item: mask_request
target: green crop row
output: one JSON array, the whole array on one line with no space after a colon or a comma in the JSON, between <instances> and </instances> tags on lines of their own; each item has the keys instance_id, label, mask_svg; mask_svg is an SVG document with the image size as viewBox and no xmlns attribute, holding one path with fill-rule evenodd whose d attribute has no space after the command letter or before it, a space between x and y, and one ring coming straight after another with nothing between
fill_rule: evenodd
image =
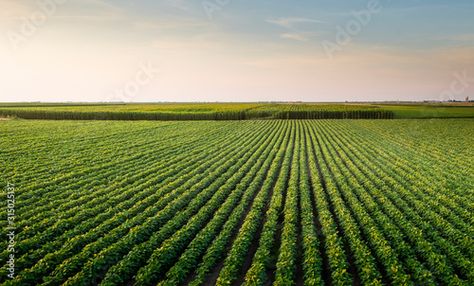
<instances>
[{"instance_id":1,"label":"green crop row","mask_svg":"<svg viewBox=\"0 0 474 286\"><path fill-rule=\"evenodd\" d=\"M15 184L15 279L8 278L8 267L0 267L0 284L7 285L363 285L474 285L474 151L474 125L472 119L426 120L292 120L290 113L311 113L308 107L295 104L285 107L285 120L207 121L161 122L6 120L0 122L0 155L2 159L1 196L6 197L6 185ZM11 253L7 236L3 231L0 242L0 259L4 266ZM243 105L245 112L278 112L279 105ZM7 217L6 200L1 200L0 216ZM358 112L336 107L331 112ZM9 222L0 219L1 228L5 230ZM215 106L231 112L232 106ZM173 106L188 109L192 106Z\"/></svg>"}]
</instances>

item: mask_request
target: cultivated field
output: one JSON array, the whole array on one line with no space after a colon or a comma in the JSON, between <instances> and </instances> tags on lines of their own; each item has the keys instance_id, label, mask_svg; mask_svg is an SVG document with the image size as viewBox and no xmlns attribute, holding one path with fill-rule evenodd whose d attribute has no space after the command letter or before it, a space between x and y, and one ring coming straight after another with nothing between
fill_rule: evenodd
<instances>
[{"instance_id":1,"label":"cultivated field","mask_svg":"<svg viewBox=\"0 0 474 286\"><path fill-rule=\"evenodd\" d=\"M258 120L236 121L59 121L15 119L0 121L0 154L2 163L1 196L5 198L7 184L14 184L15 202L15 279L7 279L7 266L1 268L0 283L7 285L237 285L324 285L474 285L474 119L392 120ZM0 245L2 266L8 261L7 238L3 230ZM6 200L1 199L0 217L7 217ZM0 223L4 230L8 223L4 218Z\"/></svg>"},{"instance_id":2,"label":"cultivated field","mask_svg":"<svg viewBox=\"0 0 474 286\"><path fill-rule=\"evenodd\" d=\"M16 117L25 119L84 120L193 120L234 120L269 119L393 119L444 118L474 118L474 103L415 103L411 104L339 103L196 103L150 103L134 104L118 103L114 104L42 103L0 103L0 116Z\"/></svg>"}]
</instances>

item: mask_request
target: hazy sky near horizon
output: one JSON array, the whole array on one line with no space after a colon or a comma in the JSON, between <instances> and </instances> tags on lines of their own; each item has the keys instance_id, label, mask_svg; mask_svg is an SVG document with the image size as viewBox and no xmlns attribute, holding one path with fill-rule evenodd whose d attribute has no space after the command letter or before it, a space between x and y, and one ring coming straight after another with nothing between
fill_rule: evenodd
<instances>
[{"instance_id":1,"label":"hazy sky near horizon","mask_svg":"<svg viewBox=\"0 0 474 286\"><path fill-rule=\"evenodd\" d=\"M463 99L467 96L474 96L474 2L470 0L352 0L284 0L160 0L1 0L0 5L0 101L330 101L429 100Z\"/></svg>"}]
</instances>

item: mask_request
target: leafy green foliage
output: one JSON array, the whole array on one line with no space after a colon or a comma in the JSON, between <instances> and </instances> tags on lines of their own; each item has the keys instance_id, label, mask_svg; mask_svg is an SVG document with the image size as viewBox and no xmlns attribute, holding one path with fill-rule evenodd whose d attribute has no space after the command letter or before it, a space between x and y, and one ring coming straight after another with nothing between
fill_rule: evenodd
<instances>
[{"instance_id":1,"label":"leafy green foliage","mask_svg":"<svg viewBox=\"0 0 474 286\"><path fill-rule=\"evenodd\" d=\"M6 268L0 268L0 283L7 285L266 285L351 285L472 285L474 281L474 215L474 184L473 165L474 125L472 119L446 120L277 120L160 122L56 121L7 120L0 123L3 176L0 181L3 197L7 182L16 184L16 212L15 279L7 279ZM0 259L8 259L7 240L0 240ZM6 208L0 208L0 216L6 217ZM8 222L1 220L0 225L4 229Z\"/></svg>"}]
</instances>

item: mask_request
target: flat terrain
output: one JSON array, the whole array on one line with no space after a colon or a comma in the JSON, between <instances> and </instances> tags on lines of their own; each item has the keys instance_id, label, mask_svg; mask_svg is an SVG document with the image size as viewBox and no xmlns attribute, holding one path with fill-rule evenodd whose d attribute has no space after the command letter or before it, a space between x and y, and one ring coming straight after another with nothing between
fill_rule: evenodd
<instances>
[{"instance_id":1,"label":"flat terrain","mask_svg":"<svg viewBox=\"0 0 474 286\"><path fill-rule=\"evenodd\" d=\"M60 121L17 120L0 121L2 174L0 182L3 198L7 184L15 184L16 227L15 280L8 279L5 266L0 271L0 283L7 285L237 285L245 282L249 285L360 285L474 285L474 119L392 120L258 120L236 121ZM6 235L2 232L0 260L5 264L8 256ZM1 201L0 217L6 217L5 199ZM8 221L0 220L3 230Z\"/></svg>"},{"instance_id":2,"label":"flat terrain","mask_svg":"<svg viewBox=\"0 0 474 286\"><path fill-rule=\"evenodd\" d=\"M228 120L263 119L393 119L444 118L474 118L474 103L462 102L455 103L413 103L409 104L353 103L210 103L157 103L127 104L123 103L111 104L100 104L34 103L14 104L0 103L0 116L10 116L28 119L60 119L87 120L91 119L100 120L106 119L111 120Z\"/></svg>"}]
</instances>

